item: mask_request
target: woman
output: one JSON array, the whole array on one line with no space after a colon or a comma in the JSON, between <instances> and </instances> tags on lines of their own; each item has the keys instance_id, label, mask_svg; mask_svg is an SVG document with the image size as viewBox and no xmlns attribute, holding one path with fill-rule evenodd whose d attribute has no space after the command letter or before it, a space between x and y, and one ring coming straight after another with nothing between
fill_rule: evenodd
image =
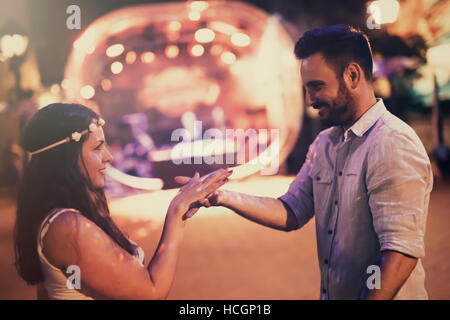
<instances>
[{"instance_id":1,"label":"woman","mask_svg":"<svg viewBox=\"0 0 450 320\"><path fill-rule=\"evenodd\" d=\"M145 267L142 249L126 237L111 219L104 191L105 170L113 158L107 149L102 127L104 122L95 112L81 105L59 103L50 105L38 111L28 125L22 137L22 145L32 156L25 170L19 193L15 233L16 266L21 277L29 284L38 285L38 298L63 299L161 299L167 296L172 283L186 218L192 215L204 201L206 197L226 182L231 172L221 169L200 180L197 172L171 202L168 209L159 245L149 264ZM81 282L79 286L68 280L78 269Z\"/></svg>"}]
</instances>

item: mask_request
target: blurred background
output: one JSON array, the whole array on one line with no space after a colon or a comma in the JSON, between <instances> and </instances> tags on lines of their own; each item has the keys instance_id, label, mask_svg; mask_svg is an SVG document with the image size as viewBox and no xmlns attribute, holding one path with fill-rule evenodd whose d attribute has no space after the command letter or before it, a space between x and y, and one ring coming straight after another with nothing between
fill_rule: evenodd
<instances>
[{"instance_id":1,"label":"blurred background","mask_svg":"<svg viewBox=\"0 0 450 320\"><path fill-rule=\"evenodd\" d=\"M374 54L374 85L377 96L383 98L388 109L413 127L423 142L431 160L435 181L430 203L424 264L427 275L426 285L431 299L450 299L449 211L450 135L450 1L436 0L321 1L303 0L228 1L48 0L0 0L0 299L35 299L35 288L27 286L15 273L12 237L17 186L27 157L19 145L20 134L30 117L40 108L54 102L79 102L97 111L106 120L105 135L115 160L108 173L106 189L112 214L118 223L145 250L148 260L157 245L168 204L177 191L172 178L177 175L192 175L196 170L203 174L224 166L220 163L207 164L202 158L211 155L233 159L233 180L224 187L242 192L276 197L283 194L303 164L308 147L318 133L325 128L313 109L304 105L298 62L293 53L294 42L308 29L342 23L359 28L369 36ZM313 220L297 232L283 233L255 225L222 208L200 209L188 225L175 281L169 299L317 299L320 285ZM242 159L238 156L236 137L225 129L255 130L257 139L242 139L246 151ZM216 128L222 134L220 139L205 138L204 132ZM266 165L278 167L275 175L262 175L261 171ZM176 140L173 133L180 128L188 134Z\"/></svg>"}]
</instances>

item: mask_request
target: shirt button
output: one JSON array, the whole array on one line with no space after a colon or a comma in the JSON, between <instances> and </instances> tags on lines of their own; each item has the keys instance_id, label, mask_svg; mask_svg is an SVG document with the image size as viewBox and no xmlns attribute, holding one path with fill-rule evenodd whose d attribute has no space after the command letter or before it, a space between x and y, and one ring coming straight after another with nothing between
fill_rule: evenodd
<instances>
[{"instance_id":1,"label":"shirt button","mask_svg":"<svg viewBox=\"0 0 450 320\"><path fill-rule=\"evenodd\" d=\"M339 176L342 176L342 171L339 171Z\"/></svg>"},{"instance_id":2,"label":"shirt button","mask_svg":"<svg viewBox=\"0 0 450 320\"><path fill-rule=\"evenodd\" d=\"M332 234L332 230L328 230L328 234Z\"/></svg>"},{"instance_id":3,"label":"shirt button","mask_svg":"<svg viewBox=\"0 0 450 320\"><path fill-rule=\"evenodd\" d=\"M328 260L326 258L324 261L325 264L328 264Z\"/></svg>"},{"instance_id":4,"label":"shirt button","mask_svg":"<svg viewBox=\"0 0 450 320\"><path fill-rule=\"evenodd\" d=\"M325 294L326 293L326 289L322 288L322 293Z\"/></svg>"},{"instance_id":5,"label":"shirt button","mask_svg":"<svg viewBox=\"0 0 450 320\"><path fill-rule=\"evenodd\" d=\"M319 181L320 179L319 175L318 177L317 175L316 180Z\"/></svg>"},{"instance_id":6,"label":"shirt button","mask_svg":"<svg viewBox=\"0 0 450 320\"><path fill-rule=\"evenodd\" d=\"M338 200L335 200L334 204L337 205L338 204Z\"/></svg>"}]
</instances>

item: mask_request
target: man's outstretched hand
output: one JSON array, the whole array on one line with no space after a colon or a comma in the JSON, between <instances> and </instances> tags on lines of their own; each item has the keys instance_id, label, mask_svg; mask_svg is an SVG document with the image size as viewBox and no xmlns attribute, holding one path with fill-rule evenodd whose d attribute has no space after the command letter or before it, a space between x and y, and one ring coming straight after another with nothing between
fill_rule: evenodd
<instances>
[{"instance_id":1,"label":"man's outstretched hand","mask_svg":"<svg viewBox=\"0 0 450 320\"><path fill-rule=\"evenodd\" d=\"M191 208L186 216L188 218L194 215L198 210L201 207L219 206L220 205L223 194L221 190L216 190L204 198L199 200L191 206ZM189 182L191 178L186 176L177 176L173 179L179 184L184 185ZM214 171L200 178L201 182L211 176L217 171ZM232 170L227 171L231 174Z\"/></svg>"}]
</instances>

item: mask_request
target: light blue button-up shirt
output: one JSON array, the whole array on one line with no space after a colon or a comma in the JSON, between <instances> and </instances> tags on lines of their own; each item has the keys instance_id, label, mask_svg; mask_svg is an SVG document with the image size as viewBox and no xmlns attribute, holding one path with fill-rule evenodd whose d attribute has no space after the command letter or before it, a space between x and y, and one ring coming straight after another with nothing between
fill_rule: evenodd
<instances>
[{"instance_id":1,"label":"light blue button-up shirt","mask_svg":"<svg viewBox=\"0 0 450 320\"><path fill-rule=\"evenodd\" d=\"M424 257L424 234L430 194L432 188L433 178L430 162L422 143L412 128L389 112L380 99L350 128L345 133L341 126L332 127L321 132L309 148L306 160L297 176L290 186L288 192L279 198L289 207L296 216L299 229L315 215L318 254L321 277L320 299L357 299L365 286L369 277L374 275L373 269L368 269L371 265L379 266L382 250L394 250L418 258ZM415 269L397 294L396 299L427 299L427 294L424 285L424 272L420 258Z\"/></svg>"}]
</instances>

